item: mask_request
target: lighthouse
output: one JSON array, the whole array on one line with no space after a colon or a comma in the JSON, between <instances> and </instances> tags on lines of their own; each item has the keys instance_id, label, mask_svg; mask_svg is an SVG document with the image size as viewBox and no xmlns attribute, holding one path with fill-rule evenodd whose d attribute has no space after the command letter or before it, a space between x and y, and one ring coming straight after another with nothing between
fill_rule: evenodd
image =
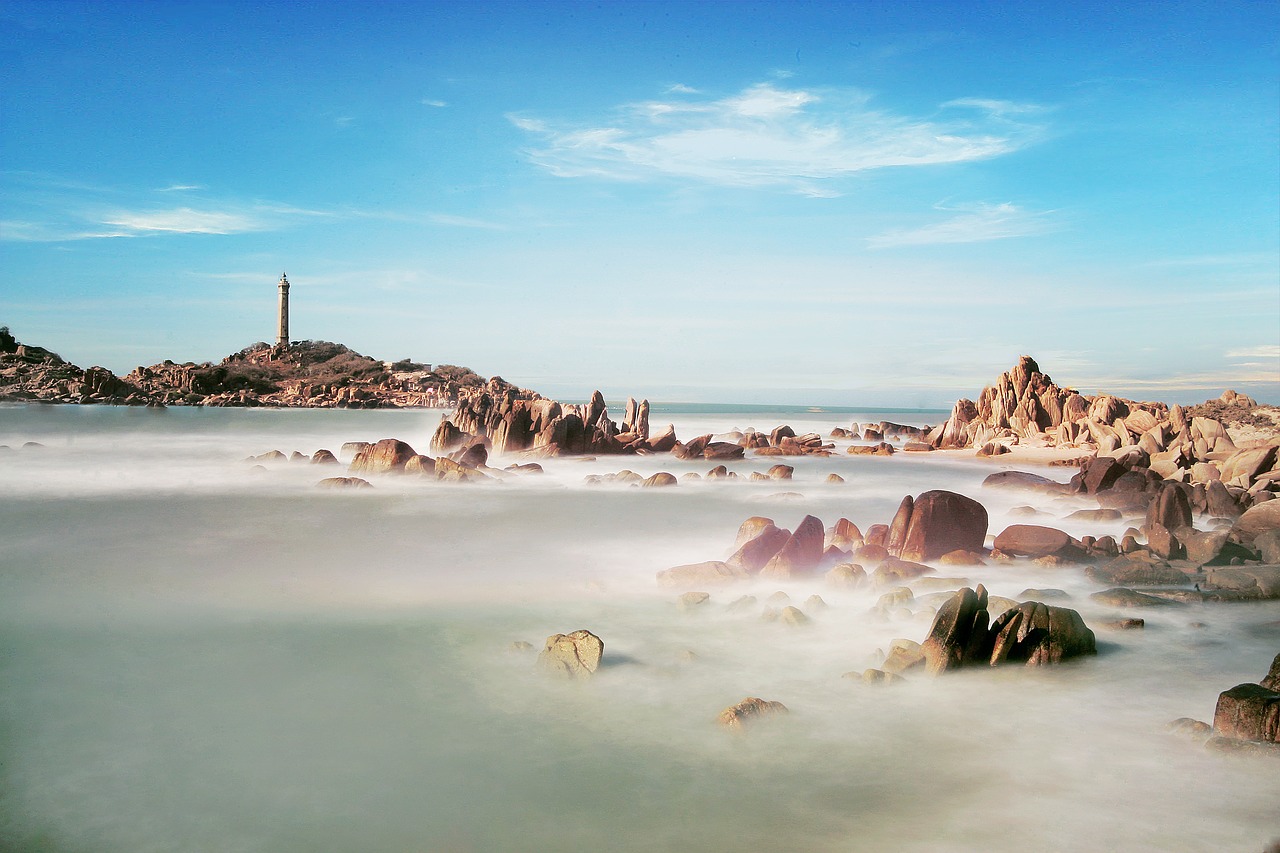
<instances>
[{"instance_id":1,"label":"lighthouse","mask_svg":"<svg viewBox=\"0 0 1280 853\"><path fill-rule=\"evenodd\" d=\"M290 285L285 273L282 273L278 286L279 293L278 298L278 322L277 347L287 347L289 343L289 289Z\"/></svg>"}]
</instances>

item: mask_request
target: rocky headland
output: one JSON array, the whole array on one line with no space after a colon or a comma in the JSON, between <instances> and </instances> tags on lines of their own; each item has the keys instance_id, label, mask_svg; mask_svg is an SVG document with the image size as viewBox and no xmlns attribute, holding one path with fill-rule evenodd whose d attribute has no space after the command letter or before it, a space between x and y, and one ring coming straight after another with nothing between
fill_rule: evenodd
<instances>
[{"instance_id":1,"label":"rocky headland","mask_svg":"<svg viewBox=\"0 0 1280 853\"><path fill-rule=\"evenodd\" d=\"M119 376L100 365L82 369L43 347L19 343L6 327L0 327L0 402L29 402L150 406L169 405L313 408L355 408L450 407L486 382L470 369L446 364L433 366L406 359L394 362L379 361L340 344L323 341L297 341L281 347L258 342L215 363L166 361ZM516 389L516 394L531 397L533 393Z\"/></svg>"}]
</instances>

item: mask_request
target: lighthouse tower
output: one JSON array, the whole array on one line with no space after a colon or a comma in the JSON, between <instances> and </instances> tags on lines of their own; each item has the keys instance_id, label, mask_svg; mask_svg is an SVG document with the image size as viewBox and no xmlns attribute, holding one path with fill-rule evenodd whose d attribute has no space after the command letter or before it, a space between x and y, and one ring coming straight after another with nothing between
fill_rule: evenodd
<instances>
[{"instance_id":1,"label":"lighthouse tower","mask_svg":"<svg viewBox=\"0 0 1280 853\"><path fill-rule=\"evenodd\" d=\"M289 289L290 285L285 273L282 273L278 286L279 294L278 330L277 337L277 347L287 347L289 343Z\"/></svg>"}]
</instances>

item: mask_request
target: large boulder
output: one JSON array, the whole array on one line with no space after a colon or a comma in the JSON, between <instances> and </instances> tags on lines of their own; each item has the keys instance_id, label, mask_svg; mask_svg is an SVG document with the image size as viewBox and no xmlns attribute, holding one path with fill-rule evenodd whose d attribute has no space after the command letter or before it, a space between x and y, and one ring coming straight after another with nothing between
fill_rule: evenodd
<instances>
[{"instance_id":1,"label":"large boulder","mask_svg":"<svg viewBox=\"0 0 1280 853\"><path fill-rule=\"evenodd\" d=\"M1193 519L1188 487L1178 483L1166 481L1149 505L1146 521L1149 532L1151 527L1158 524L1171 531L1186 527L1191 527Z\"/></svg>"},{"instance_id":2,"label":"large boulder","mask_svg":"<svg viewBox=\"0 0 1280 853\"><path fill-rule=\"evenodd\" d=\"M789 531L776 527L771 523L760 529L755 536L742 544L735 553L726 560L728 564L754 574L764 568L770 561L787 543L791 537Z\"/></svg>"},{"instance_id":3,"label":"large boulder","mask_svg":"<svg viewBox=\"0 0 1280 853\"><path fill-rule=\"evenodd\" d=\"M1023 662L1028 666L1053 665L1074 657L1096 654L1096 639L1077 611L1068 608L1056 607L1033 601L1023 603L1002 613L995 621L990 629L991 653L990 664L997 665L1004 663Z\"/></svg>"},{"instance_id":4,"label":"large boulder","mask_svg":"<svg viewBox=\"0 0 1280 853\"><path fill-rule=\"evenodd\" d=\"M1280 529L1280 500L1271 500L1254 506L1241 515L1232 526L1229 540L1248 546L1252 545L1257 536L1269 530Z\"/></svg>"},{"instance_id":5,"label":"large boulder","mask_svg":"<svg viewBox=\"0 0 1280 853\"><path fill-rule=\"evenodd\" d=\"M1236 686L1220 694L1215 710L1213 729L1216 736L1235 740L1256 741L1275 743L1280 742L1280 693L1256 683L1244 683Z\"/></svg>"},{"instance_id":6,"label":"large boulder","mask_svg":"<svg viewBox=\"0 0 1280 853\"><path fill-rule=\"evenodd\" d=\"M987 608L988 598L985 588L980 585L976 589L962 588L939 608L928 635L922 645L927 671L934 675L975 662L981 656L986 640L989 617Z\"/></svg>"},{"instance_id":7,"label":"large boulder","mask_svg":"<svg viewBox=\"0 0 1280 853\"><path fill-rule=\"evenodd\" d=\"M1038 525L1015 524L1008 527L996 537L993 544L994 549L1008 556L1038 558L1053 556L1065 559L1080 559L1084 553L1082 548L1064 531L1054 528Z\"/></svg>"},{"instance_id":8,"label":"large boulder","mask_svg":"<svg viewBox=\"0 0 1280 853\"><path fill-rule=\"evenodd\" d=\"M589 678L598 668L602 657L604 645L600 638L587 630L578 630L568 634L556 634L548 637L536 663L539 670L563 677L577 679Z\"/></svg>"},{"instance_id":9,"label":"large boulder","mask_svg":"<svg viewBox=\"0 0 1280 853\"><path fill-rule=\"evenodd\" d=\"M409 460L417 454L411 446L400 440L388 438L361 449L357 452L348 469L349 474L364 473L376 474L402 471Z\"/></svg>"},{"instance_id":10,"label":"large boulder","mask_svg":"<svg viewBox=\"0 0 1280 853\"><path fill-rule=\"evenodd\" d=\"M824 529L820 520L811 515L806 515L786 542L762 569L760 576L782 580L810 575L819 568L822 559L824 543Z\"/></svg>"},{"instance_id":11,"label":"large boulder","mask_svg":"<svg viewBox=\"0 0 1280 853\"><path fill-rule=\"evenodd\" d=\"M950 491L932 490L915 497L906 531L897 554L904 560L915 561L933 560L949 552L958 550L976 552L983 550L989 516L982 504L970 498Z\"/></svg>"}]
</instances>

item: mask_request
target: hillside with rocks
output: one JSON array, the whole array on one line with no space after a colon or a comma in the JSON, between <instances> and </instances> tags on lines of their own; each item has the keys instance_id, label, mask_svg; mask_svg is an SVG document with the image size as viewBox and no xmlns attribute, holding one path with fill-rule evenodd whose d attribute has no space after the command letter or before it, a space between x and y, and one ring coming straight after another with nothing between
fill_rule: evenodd
<instances>
[{"instance_id":1,"label":"hillside with rocks","mask_svg":"<svg viewBox=\"0 0 1280 853\"><path fill-rule=\"evenodd\" d=\"M18 342L7 327L0 327L0 402L34 402L133 405L185 405L242 407L349 408L451 407L471 390L485 386L485 380L469 368L447 365L432 366L407 359L394 362L379 361L340 344L323 341L302 341L279 347L260 342L216 362L174 362L169 360L147 367L140 366L121 378L103 366L81 368L43 347ZM531 392L515 389L516 395L533 396Z\"/></svg>"}]
</instances>

